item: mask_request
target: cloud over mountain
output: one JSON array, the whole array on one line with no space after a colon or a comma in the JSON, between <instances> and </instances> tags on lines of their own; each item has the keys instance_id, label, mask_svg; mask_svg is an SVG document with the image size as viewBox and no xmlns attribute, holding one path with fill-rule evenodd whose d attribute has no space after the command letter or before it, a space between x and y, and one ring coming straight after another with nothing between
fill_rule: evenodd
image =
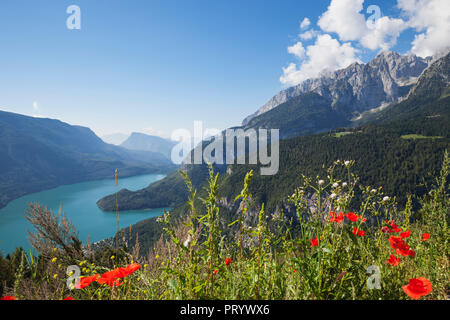
<instances>
[{"instance_id":1,"label":"cloud over mountain","mask_svg":"<svg viewBox=\"0 0 450 320\"><path fill-rule=\"evenodd\" d=\"M311 23L310 18L304 18L300 26L299 41L288 47L288 52L297 57L298 63L291 63L283 69L283 75L279 78L283 84L291 86L296 85L307 79L317 77L325 72L329 72L344 68L355 62L361 62L359 54L363 51L376 52L389 50L396 45L403 31L412 28L416 33L409 52L421 57L431 56L440 52L445 52L450 46L450 0L398 0L396 7L400 12L398 17L383 16L380 7L371 5L364 10L364 0L331 0L327 10L319 17L317 25L321 30L310 29ZM309 41L313 43L305 45Z\"/></svg>"}]
</instances>

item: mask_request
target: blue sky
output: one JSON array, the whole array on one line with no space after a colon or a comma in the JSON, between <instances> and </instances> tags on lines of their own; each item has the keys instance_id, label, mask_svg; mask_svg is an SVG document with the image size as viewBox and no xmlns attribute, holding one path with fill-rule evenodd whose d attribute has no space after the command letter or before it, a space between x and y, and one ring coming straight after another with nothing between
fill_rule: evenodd
<instances>
[{"instance_id":1,"label":"blue sky","mask_svg":"<svg viewBox=\"0 0 450 320\"><path fill-rule=\"evenodd\" d=\"M328 35L341 44L348 43L356 50L355 57L365 63L381 51L366 48L357 40L345 41L341 30L330 31L330 23L325 32L316 24L330 4L330 0L300 1L230 0L226 1L198 0L127 0L108 1L104 0L43 0L39 1L1 0L0 5L0 109L28 115L43 116L90 127L99 135L134 131L162 133L168 135L177 128L193 129L193 120L202 120L205 127L222 129L240 124L243 118L255 111L275 94L293 83L279 81L289 64L295 64L301 74L302 63L313 58L307 55L300 57L288 52L288 48L299 42L299 34L304 31L315 30ZM414 16L405 17L405 12L396 7L397 1L365 0L363 4L363 15L369 5L377 4L385 16L407 20ZM424 33L429 25L405 28L390 49L405 53L411 50L411 43L421 27ZM66 26L66 7L75 4L81 8L81 30L69 30ZM310 19L310 27L300 31L300 24L306 17ZM304 49L316 42L315 38L300 41ZM356 2L364 0L345 0Z\"/></svg>"}]
</instances>

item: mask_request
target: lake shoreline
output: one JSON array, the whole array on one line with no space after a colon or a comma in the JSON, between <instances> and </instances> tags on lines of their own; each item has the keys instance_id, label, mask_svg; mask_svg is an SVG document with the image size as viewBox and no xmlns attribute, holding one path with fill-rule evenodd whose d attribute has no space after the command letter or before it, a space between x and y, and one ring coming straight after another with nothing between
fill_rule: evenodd
<instances>
[{"instance_id":1,"label":"lake shoreline","mask_svg":"<svg viewBox=\"0 0 450 320\"><path fill-rule=\"evenodd\" d=\"M146 174L128 177L120 177L116 187L114 178L89 181L60 186L31 194L26 195L12 201L6 206L0 210L0 252L4 254L12 253L16 247L22 247L26 250L31 248L27 238L27 230L32 229L32 225L27 221L24 215L28 207L27 203L39 203L56 213L62 203L63 211L75 226L82 242L86 243L88 236L91 242L97 242L114 236L117 229L116 215L102 210L96 206L97 199L122 189L139 190L164 178L166 174ZM146 210L119 211L120 216L119 223L122 229L143 220L162 215L165 208L144 209Z\"/></svg>"}]
</instances>

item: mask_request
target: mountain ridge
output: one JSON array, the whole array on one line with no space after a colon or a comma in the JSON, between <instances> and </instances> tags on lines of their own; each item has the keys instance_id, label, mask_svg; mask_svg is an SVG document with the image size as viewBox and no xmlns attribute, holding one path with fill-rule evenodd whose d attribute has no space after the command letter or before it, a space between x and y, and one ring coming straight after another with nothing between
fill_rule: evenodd
<instances>
[{"instance_id":1,"label":"mountain ridge","mask_svg":"<svg viewBox=\"0 0 450 320\"><path fill-rule=\"evenodd\" d=\"M89 128L65 123L59 120L44 118L36 118L0 110L0 178L2 182L0 189L0 207L4 206L10 201L23 195L48 189L61 185L106 178L114 176L114 170L119 169L120 176L128 176L149 173L165 173L176 168L164 157L156 153L129 150L105 143Z\"/></svg>"},{"instance_id":2,"label":"mountain ridge","mask_svg":"<svg viewBox=\"0 0 450 320\"><path fill-rule=\"evenodd\" d=\"M413 84L424 70L429 66L433 59L429 57L424 59L413 55L401 55L392 51L379 53L373 60L365 64L354 63L346 68L331 72L324 76L308 79L297 85L281 91L272 98L254 113L243 120L242 125L247 126L252 119L265 113L294 98L306 93L314 92L329 100L332 107L343 104L355 106L352 112L358 113L379 107L384 103L392 103L403 97L408 93L407 87ZM366 88L371 88L369 92Z\"/></svg>"}]
</instances>

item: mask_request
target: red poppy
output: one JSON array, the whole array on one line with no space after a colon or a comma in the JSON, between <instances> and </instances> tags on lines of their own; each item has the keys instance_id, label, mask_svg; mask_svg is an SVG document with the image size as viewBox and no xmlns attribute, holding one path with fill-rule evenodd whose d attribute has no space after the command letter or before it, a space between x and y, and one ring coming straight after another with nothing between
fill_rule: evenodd
<instances>
[{"instance_id":1,"label":"red poppy","mask_svg":"<svg viewBox=\"0 0 450 320\"><path fill-rule=\"evenodd\" d=\"M388 240L389 240L391 247L396 250L396 253L403 256L409 256L414 257L415 255L415 251L411 250L410 248L404 241L401 237L390 236Z\"/></svg>"},{"instance_id":2,"label":"red poppy","mask_svg":"<svg viewBox=\"0 0 450 320\"><path fill-rule=\"evenodd\" d=\"M390 229L391 230L388 226L383 226L381 229L382 232L385 233L390 233Z\"/></svg>"},{"instance_id":3,"label":"red poppy","mask_svg":"<svg viewBox=\"0 0 450 320\"><path fill-rule=\"evenodd\" d=\"M429 233L426 233L422 234L422 241L425 241L429 239L430 238L430 234Z\"/></svg>"},{"instance_id":4,"label":"red poppy","mask_svg":"<svg viewBox=\"0 0 450 320\"><path fill-rule=\"evenodd\" d=\"M217 274L218 272L218 270L216 268L213 272L213 274Z\"/></svg>"},{"instance_id":5,"label":"red poppy","mask_svg":"<svg viewBox=\"0 0 450 320\"><path fill-rule=\"evenodd\" d=\"M231 263L231 259L230 258L226 258L225 263L226 267L227 266Z\"/></svg>"},{"instance_id":6,"label":"red poppy","mask_svg":"<svg viewBox=\"0 0 450 320\"><path fill-rule=\"evenodd\" d=\"M15 300L17 299L13 296L7 296L0 298L0 300Z\"/></svg>"},{"instance_id":7,"label":"red poppy","mask_svg":"<svg viewBox=\"0 0 450 320\"><path fill-rule=\"evenodd\" d=\"M363 216L361 215L357 217L361 220L361 223L364 223L367 219L368 218L363 218Z\"/></svg>"},{"instance_id":8,"label":"red poppy","mask_svg":"<svg viewBox=\"0 0 450 320\"><path fill-rule=\"evenodd\" d=\"M103 274L102 275L99 279L95 280L100 284L106 284L110 286L119 286L122 284L119 279L123 277L122 273L117 269L110 271Z\"/></svg>"},{"instance_id":9,"label":"red poppy","mask_svg":"<svg viewBox=\"0 0 450 320\"><path fill-rule=\"evenodd\" d=\"M391 220L393 221L387 221L385 222L389 225L382 227L381 231L382 230L385 233L395 233L403 231L397 226L399 225L395 224L395 220Z\"/></svg>"},{"instance_id":10,"label":"red poppy","mask_svg":"<svg viewBox=\"0 0 450 320\"><path fill-rule=\"evenodd\" d=\"M293 273L296 273L296 270L293 270Z\"/></svg>"},{"instance_id":11,"label":"red poppy","mask_svg":"<svg viewBox=\"0 0 450 320\"><path fill-rule=\"evenodd\" d=\"M317 237L313 239L310 239L311 243L311 246L309 247L313 247L318 246L319 242Z\"/></svg>"},{"instance_id":12,"label":"red poppy","mask_svg":"<svg viewBox=\"0 0 450 320\"><path fill-rule=\"evenodd\" d=\"M353 234L359 236L365 236L365 231L361 230L359 230L355 227L353 230Z\"/></svg>"},{"instance_id":13,"label":"red poppy","mask_svg":"<svg viewBox=\"0 0 450 320\"><path fill-rule=\"evenodd\" d=\"M330 220L331 222L335 222L340 223L344 220L344 216L342 212L338 213L340 214L338 215L337 216L335 212L330 212L331 217Z\"/></svg>"},{"instance_id":14,"label":"red poppy","mask_svg":"<svg viewBox=\"0 0 450 320\"><path fill-rule=\"evenodd\" d=\"M88 286L93 282L97 280L100 276L101 275L97 274L96 275L88 277L84 277L80 278L79 282L75 285L75 288L78 289L83 289Z\"/></svg>"},{"instance_id":15,"label":"red poppy","mask_svg":"<svg viewBox=\"0 0 450 320\"><path fill-rule=\"evenodd\" d=\"M123 283L120 283L119 279L123 278L130 275L142 267L139 265L141 264L133 263L124 268L118 268L108 272L104 273L97 281L98 283L103 284L107 284L110 286L119 286Z\"/></svg>"},{"instance_id":16,"label":"red poppy","mask_svg":"<svg viewBox=\"0 0 450 320\"><path fill-rule=\"evenodd\" d=\"M141 265L136 263L133 263L124 268L122 268L122 273L123 271L124 276L126 276L130 275L139 269L140 269Z\"/></svg>"},{"instance_id":17,"label":"red poppy","mask_svg":"<svg viewBox=\"0 0 450 320\"><path fill-rule=\"evenodd\" d=\"M352 212L348 212L350 213L346 214L346 216L350 221L355 222L358 220L359 216Z\"/></svg>"},{"instance_id":18,"label":"red poppy","mask_svg":"<svg viewBox=\"0 0 450 320\"><path fill-rule=\"evenodd\" d=\"M402 286L403 289L406 294L413 299L416 300L420 299L420 297L427 295L432 291L432 285L428 279L421 277L420 277L416 279L411 279L409 280L409 284L407 285Z\"/></svg>"},{"instance_id":19,"label":"red poppy","mask_svg":"<svg viewBox=\"0 0 450 320\"><path fill-rule=\"evenodd\" d=\"M64 300L73 300L75 299L69 296L63 299Z\"/></svg>"},{"instance_id":20,"label":"red poppy","mask_svg":"<svg viewBox=\"0 0 450 320\"><path fill-rule=\"evenodd\" d=\"M402 259L395 257L397 256L391 255L390 254L390 258L387 260L387 264L391 264L392 266L396 266L400 264L401 260Z\"/></svg>"},{"instance_id":21,"label":"red poppy","mask_svg":"<svg viewBox=\"0 0 450 320\"><path fill-rule=\"evenodd\" d=\"M396 232L395 233L403 231L401 229L401 227L400 229L396 223L395 225L395 220L392 220L390 223L390 227L392 228L392 232Z\"/></svg>"},{"instance_id":22,"label":"red poppy","mask_svg":"<svg viewBox=\"0 0 450 320\"><path fill-rule=\"evenodd\" d=\"M400 237L403 238L409 238L411 233L411 231L409 230L401 233L400 232Z\"/></svg>"}]
</instances>

